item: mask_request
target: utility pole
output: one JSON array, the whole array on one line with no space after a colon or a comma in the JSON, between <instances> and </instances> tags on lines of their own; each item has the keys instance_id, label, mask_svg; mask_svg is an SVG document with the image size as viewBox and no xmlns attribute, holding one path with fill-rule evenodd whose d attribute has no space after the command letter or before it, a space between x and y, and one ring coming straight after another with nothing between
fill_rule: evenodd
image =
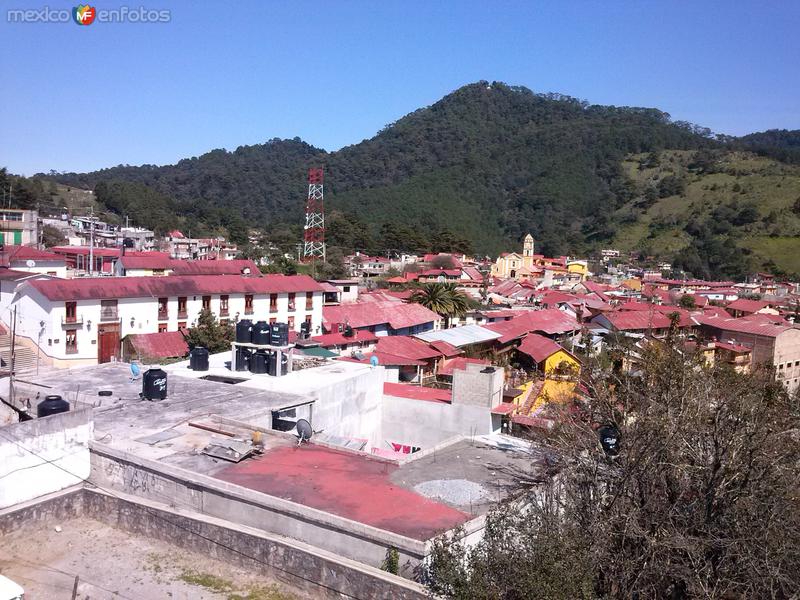
<instances>
[{"instance_id":1,"label":"utility pole","mask_svg":"<svg viewBox=\"0 0 800 600\"><path fill-rule=\"evenodd\" d=\"M94 226L93 205L90 208L90 237L89 260L89 273L90 277L93 273L94 267Z\"/></svg>"}]
</instances>

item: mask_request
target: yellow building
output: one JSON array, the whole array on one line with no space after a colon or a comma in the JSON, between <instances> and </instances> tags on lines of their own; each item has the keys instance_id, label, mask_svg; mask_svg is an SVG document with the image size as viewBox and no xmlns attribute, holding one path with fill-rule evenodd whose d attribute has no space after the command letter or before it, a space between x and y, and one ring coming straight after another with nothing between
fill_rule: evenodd
<instances>
[{"instance_id":1,"label":"yellow building","mask_svg":"<svg viewBox=\"0 0 800 600\"><path fill-rule=\"evenodd\" d=\"M584 260L567 260L567 269L570 273L580 275L580 281L584 281L587 277L589 273L588 266L588 261Z\"/></svg>"},{"instance_id":2,"label":"yellow building","mask_svg":"<svg viewBox=\"0 0 800 600\"><path fill-rule=\"evenodd\" d=\"M574 397L576 385L579 380L581 365L576 357L554 341L538 334L528 334L516 351L530 357L539 372L543 374L544 378L525 398L519 411L520 414L528 415L546 402L563 403L570 401Z\"/></svg>"},{"instance_id":3,"label":"yellow building","mask_svg":"<svg viewBox=\"0 0 800 600\"><path fill-rule=\"evenodd\" d=\"M491 269L492 276L505 279L524 279L528 278L538 271L535 267L534 254L534 240L531 234L527 234L523 243L523 250L522 254L514 252L510 253L504 253L499 256Z\"/></svg>"}]
</instances>

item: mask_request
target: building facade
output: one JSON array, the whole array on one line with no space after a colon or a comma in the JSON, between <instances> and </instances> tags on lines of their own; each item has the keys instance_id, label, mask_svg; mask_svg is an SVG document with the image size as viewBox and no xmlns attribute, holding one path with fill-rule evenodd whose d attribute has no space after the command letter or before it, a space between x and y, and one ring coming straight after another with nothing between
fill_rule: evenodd
<instances>
[{"instance_id":1,"label":"building facade","mask_svg":"<svg viewBox=\"0 0 800 600\"><path fill-rule=\"evenodd\" d=\"M142 334L181 330L192 326L203 309L211 310L220 320L232 323L242 319L289 323L290 330L299 332L302 324L309 321L312 335L322 332L322 287L308 276L277 276L251 278L231 276L193 276L102 278L64 280L32 281L19 286L13 302L17 309L17 334L31 341L57 366L66 366L101 363L121 359L121 339L130 334ZM11 313L7 311L2 317L8 327Z\"/></svg>"},{"instance_id":2,"label":"building facade","mask_svg":"<svg viewBox=\"0 0 800 600\"><path fill-rule=\"evenodd\" d=\"M0 212L0 243L6 246L20 246L24 245L31 246L38 245L39 241L38 211L15 209L2 209Z\"/></svg>"}]
</instances>

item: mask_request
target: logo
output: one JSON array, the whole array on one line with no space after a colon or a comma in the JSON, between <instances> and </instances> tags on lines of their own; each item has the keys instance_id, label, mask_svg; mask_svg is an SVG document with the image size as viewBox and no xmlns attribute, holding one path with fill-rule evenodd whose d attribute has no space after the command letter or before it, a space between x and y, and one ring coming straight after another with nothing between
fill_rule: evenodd
<instances>
[{"instance_id":1,"label":"logo","mask_svg":"<svg viewBox=\"0 0 800 600\"><path fill-rule=\"evenodd\" d=\"M96 15L96 9L88 5L79 5L73 8L73 18L76 24L81 25L89 25L94 22Z\"/></svg>"}]
</instances>

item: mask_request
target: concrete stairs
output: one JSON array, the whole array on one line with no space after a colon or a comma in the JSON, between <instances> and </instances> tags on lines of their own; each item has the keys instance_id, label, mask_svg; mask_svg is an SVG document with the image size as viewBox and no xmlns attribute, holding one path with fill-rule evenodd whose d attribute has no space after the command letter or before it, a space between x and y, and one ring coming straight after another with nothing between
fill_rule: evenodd
<instances>
[{"instance_id":1,"label":"concrete stairs","mask_svg":"<svg viewBox=\"0 0 800 600\"><path fill-rule=\"evenodd\" d=\"M28 375L36 374L37 370L37 354L35 350L18 342L15 346L15 370L17 375ZM0 334L0 360L3 369L11 369L11 339L9 334ZM39 367L40 374L43 369L49 369L45 361L44 357L41 357Z\"/></svg>"}]
</instances>

